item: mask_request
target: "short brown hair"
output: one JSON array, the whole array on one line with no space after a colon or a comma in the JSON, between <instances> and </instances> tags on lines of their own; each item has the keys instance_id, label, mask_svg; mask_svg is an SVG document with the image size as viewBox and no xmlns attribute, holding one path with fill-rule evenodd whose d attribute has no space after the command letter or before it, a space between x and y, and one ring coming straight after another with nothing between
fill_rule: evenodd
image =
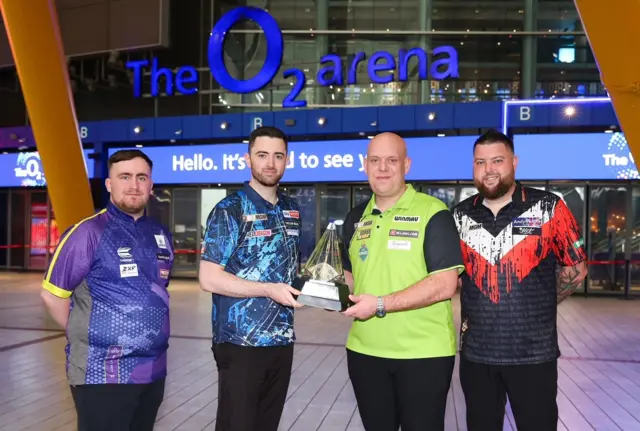
<instances>
[{"instance_id":1,"label":"short brown hair","mask_svg":"<svg viewBox=\"0 0 640 431\"><path fill-rule=\"evenodd\" d=\"M249 155L253 147L257 138L262 137L268 137L283 140L285 145L285 152L288 152L288 141L287 137L284 132L279 129L275 127L269 126L262 126L252 131L249 137L249 144L248 149Z\"/></svg>"},{"instance_id":2,"label":"short brown hair","mask_svg":"<svg viewBox=\"0 0 640 431\"><path fill-rule=\"evenodd\" d=\"M129 149L125 150L121 150L117 151L109 157L108 162L108 168L110 172L112 165L120 162L132 160L136 158L141 158L146 161L150 168L153 169L153 163L149 157L143 152L139 150L134 150Z\"/></svg>"}]
</instances>

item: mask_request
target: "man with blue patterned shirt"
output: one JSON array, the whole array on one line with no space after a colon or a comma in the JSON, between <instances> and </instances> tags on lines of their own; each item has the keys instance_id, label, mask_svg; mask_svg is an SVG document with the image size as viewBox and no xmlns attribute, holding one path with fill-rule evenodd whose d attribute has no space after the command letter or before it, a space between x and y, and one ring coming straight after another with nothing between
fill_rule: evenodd
<instances>
[{"instance_id":1,"label":"man with blue patterned shirt","mask_svg":"<svg viewBox=\"0 0 640 431\"><path fill-rule=\"evenodd\" d=\"M283 131L272 127L260 127L250 134L248 154L244 157L251 170L251 180L239 191L229 195L215 206L208 218L199 273L199 279L202 290L212 293L213 354L217 364L219 375L218 407L216 431L277 431L289 384L293 357L294 333L293 308L302 306L293 298L301 293L290 286L298 269L299 258L300 212L298 204L295 200L279 192L277 187L287 164L288 143Z\"/></svg>"},{"instance_id":2,"label":"man with blue patterned shirt","mask_svg":"<svg viewBox=\"0 0 640 431\"><path fill-rule=\"evenodd\" d=\"M171 235L166 228L146 216L145 209L152 189L151 172L153 162L140 150L121 150L112 155L108 161L109 175L105 185L112 196L107 208L69 228L63 235L46 272L41 295L53 319L67 331L67 373L76 410L79 431L99 431L128 430L151 431L164 395L169 334L169 296L167 288L174 257Z\"/></svg>"}]
</instances>

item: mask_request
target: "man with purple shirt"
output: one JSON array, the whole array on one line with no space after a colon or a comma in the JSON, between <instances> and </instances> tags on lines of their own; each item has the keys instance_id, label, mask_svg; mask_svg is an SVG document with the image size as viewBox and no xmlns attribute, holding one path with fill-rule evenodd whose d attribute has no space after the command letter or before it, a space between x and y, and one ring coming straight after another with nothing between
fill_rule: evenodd
<instances>
[{"instance_id":1,"label":"man with purple shirt","mask_svg":"<svg viewBox=\"0 0 640 431\"><path fill-rule=\"evenodd\" d=\"M151 172L153 162L140 150L121 150L112 155L108 161L109 173L106 186L111 196L107 208L69 228L63 235L46 272L41 295L53 319L66 330L68 343L66 347L67 374L78 417L78 431L126 430L151 431L164 396L169 328L169 296L167 288L174 257L172 239L169 230L146 216L145 209L152 189Z\"/></svg>"}]
</instances>

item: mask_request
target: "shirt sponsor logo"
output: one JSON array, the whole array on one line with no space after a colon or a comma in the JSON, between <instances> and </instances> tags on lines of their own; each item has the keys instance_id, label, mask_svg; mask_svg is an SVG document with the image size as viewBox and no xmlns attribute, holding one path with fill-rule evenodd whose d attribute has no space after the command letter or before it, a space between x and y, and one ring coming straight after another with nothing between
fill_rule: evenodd
<instances>
[{"instance_id":1,"label":"shirt sponsor logo","mask_svg":"<svg viewBox=\"0 0 640 431\"><path fill-rule=\"evenodd\" d=\"M399 237L418 238L419 236L419 231L403 230L391 229L389 232L389 236L395 237Z\"/></svg>"},{"instance_id":2,"label":"shirt sponsor logo","mask_svg":"<svg viewBox=\"0 0 640 431\"><path fill-rule=\"evenodd\" d=\"M290 218L299 219L300 217L299 211L291 210L284 210L283 212L283 216L286 218Z\"/></svg>"},{"instance_id":3,"label":"shirt sponsor logo","mask_svg":"<svg viewBox=\"0 0 640 431\"><path fill-rule=\"evenodd\" d=\"M267 214L250 214L246 215L243 215L243 222L247 222L260 221L267 220L268 217Z\"/></svg>"},{"instance_id":4,"label":"shirt sponsor logo","mask_svg":"<svg viewBox=\"0 0 640 431\"><path fill-rule=\"evenodd\" d=\"M120 374L120 359L122 358L124 349L123 346L115 345L110 345L107 350L104 367L105 369L105 375L106 383L118 383Z\"/></svg>"},{"instance_id":5,"label":"shirt sponsor logo","mask_svg":"<svg viewBox=\"0 0 640 431\"><path fill-rule=\"evenodd\" d=\"M169 277L170 271L167 269L161 269L160 272L160 277L164 279L168 279Z\"/></svg>"},{"instance_id":6,"label":"shirt sponsor logo","mask_svg":"<svg viewBox=\"0 0 640 431\"><path fill-rule=\"evenodd\" d=\"M526 236L532 235L537 236L541 235L541 228L533 227L516 227L514 226L512 230L512 234L515 235L528 235Z\"/></svg>"},{"instance_id":7,"label":"shirt sponsor logo","mask_svg":"<svg viewBox=\"0 0 640 431\"><path fill-rule=\"evenodd\" d=\"M357 232L357 240L360 240L368 238L371 236L371 229L362 229Z\"/></svg>"},{"instance_id":8,"label":"shirt sponsor logo","mask_svg":"<svg viewBox=\"0 0 640 431\"><path fill-rule=\"evenodd\" d=\"M170 255L168 254L161 253L157 253L157 258L158 260L169 261L170 259Z\"/></svg>"},{"instance_id":9,"label":"shirt sponsor logo","mask_svg":"<svg viewBox=\"0 0 640 431\"><path fill-rule=\"evenodd\" d=\"M407 216L395 215L393 219L394 222L413 223L418 223L420 220L420 216Z\"/></svg>"},{"instance_id":10,"label":"shirt sponsor logo","mask_svg":"<svg viewBox=\"0 0 640 431\"><path fill-rule=\"evenodd\" d=\"M133 256L131 253L131 247L120 247L117 249L117 253L120 259L121 264L122 263L133 263L134 261Z\"/></svg>"},{"instance_id":11,"label":"shirt sponsor logo","mask_svg":"<svg viewBox=\"0 0 640 431\"><path fill-rule=\"evenodd\" d=\"M371 226L373 223L372 219L368 221L354 223L354 229L358 229L361 227Z\"/></svg>"},{"instance_id":12,"label":"shirt sponsor logo","mask_svg":"<svg viewBox=\"0 0 640 431\"><path fill-rule=\"evenodd\" d=\"M578 239L573 245L574 248L577 249L578 249L584 245L584 241L583 238Z\"/></svg>"},{"instance_id":13,"label":"shirt sponsor logo","mask_svg":"<svg viewBox=\"0 0 640 431\"><path fill-rule=\"evenodd\" d=\"M138 276L138 269L137 264L121 264L120 267L120 274L121 278L136 277Z\"/></svg>"},{"instance_id":14,"label":"shirt sponsor logo","mask_svg":"<svg viewBox=\"0 0 640 431\"><path fill-rule=\"evenodd\" d=\"M156 241L159 248L166 249L167 249L167 245L165 236L161 234L156 234L158 235L154 235Z\"/></svg>"},{"instance_id":15,"label":"shirt sponsor logo","mask_svg":"<svg viewBox=\"0 0 640 431\"><path fill-rule=\"evenodd\" d=\"M542 219L538 217L519 217L514 219L512 223L513 227L531 227L538 228L542 227Z\"/></svg>"},{"instance_id":16,"label":"shirt sponsor logo","mask_svg":"<svg viewBox=\"0 0 640 431\"><path fill-rule=\"evenodd\" d=\"M364 243L360 248L358 254L360 259L364 262L368 256L368 249Z\"/></svg>"},{"instance_id":17,"label":"shirt sponsor logo","mask_svg":"<svg viewBox=\"0 0 640 431\"><path fill-rule=\"evenodd\" d=\"M285 220L284 227L288 235L294 235L293 231L294 232L296 232L295 235L299 235L300 229L300 223L297 221L292 220L290 221Z\"/></svg>"},{"instance_id":18,"label":"shirt sponsor logo","mask_svg":"<svg viewBox=\"0 0 640 431\"><path fill-rule=\"evenodd\" d=\"M129 259L133 257L130 252L132 248L128 247L121 247L117 249L117 253L120 258L123 259Z\"/></svg>"},{"instance_id":19,"label":"shirt sponsor logo","mask_svg":"<svg viewBox=\"0 0 640 431\"><path fill-rule=\"evenodd\" d=\"M265 229L261 230L255 230L248 232L247 236L248 238L257 237L268 237L272 236L272 230L270 229Z\"/></svg>"},{"instance_id":20,"label":"shirt sponsor logo","mask_svg":"<svg viewBox=\"0 0 640 431\"><path fill-rule=\"evenodd\" d=\"M388 249L393 250L404 250L406 251L411 250L411 242L406 240L388 240Z\"/></svg>"}]
</instances>

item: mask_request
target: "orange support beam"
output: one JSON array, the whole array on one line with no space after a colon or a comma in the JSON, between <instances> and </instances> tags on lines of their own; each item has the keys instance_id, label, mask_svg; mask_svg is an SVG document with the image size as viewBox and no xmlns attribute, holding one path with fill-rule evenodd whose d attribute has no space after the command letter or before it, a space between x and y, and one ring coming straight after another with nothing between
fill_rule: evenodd
<instances>
[{"instance_id":1,"label":"orange support beam","mask_svg":"<svg viewBox=\"0 0 640 431\"><path fill-rule=\"evenodd\" d=\"M95 212L81 143L58 20L55 0L0 0L0 7L21 85L37 147L40 157L57 223L60 229L65 229Z\"/></svg>"},{"instance_id":2,"label":"orange support beam","mask_svg":"<svg viewBox=\"0 0 640 431\"><path fill-rule=\"evenodd\" d=\"M640 3L635 0L617 0L613 1L595 0L574 0L598 65L602 81L609 93L617 116L637 166L640 166L640 57L634 51L635 41L640 40L640 28L637 23L640 13Z\"/></svg>"}]
</instances>

